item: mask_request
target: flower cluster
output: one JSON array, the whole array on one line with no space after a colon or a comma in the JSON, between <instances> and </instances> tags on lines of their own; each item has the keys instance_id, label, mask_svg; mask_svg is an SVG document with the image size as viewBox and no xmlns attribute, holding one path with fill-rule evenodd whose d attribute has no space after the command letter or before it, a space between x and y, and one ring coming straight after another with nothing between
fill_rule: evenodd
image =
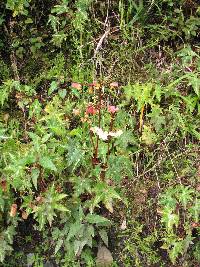
<instances>
[{"instance_id":1,"label":"flower cluster","mask_svg":"<svg viewBox=\"0 0 200 267\"><path fill-rule=\"evenodd\" d=\"M112 114L114 114L120 109L118 107L112 106L108 106L108 112Z\"/></svg>"},{"instance_id":2,"label":"flower cluster","mask_svg":"<svg viewBox=\"0 0 200 267\"><path fill-rule=\"evenodd\" d=\"M92 105L89 105L86 109L86 114L91 115L95 115L97 112L96 108Z\"/></svg>"},{"instance_id":3,"label":"flower cluster","mask_svg":"<svg viewBox=\"0 0 200 267\"><path fill-rule=\"evenodd\" d=\"M121 130L119 130L115 132L110 132L104 131L100 128L95 126L95 127L90 128L91 131L99 136L99 138L105 141L106 140L108 140L108 137L117 137L122 136L120 135L124 132Z\"/></svg>"},{"instance_id":4,"label":"flower cluster","mask_svg":"<svg viewBox=\"0 0 200 267\"><path fill-rule=\"evenodd\" d=\"M95 105L89 104L86 109L86 114L89 115L95 115L99 110L100 109L93 106ZM107 111L111 114L115 114L119 109L118 107L114 106L108 106L108 107Z\"/></svg>"}]
</instances>

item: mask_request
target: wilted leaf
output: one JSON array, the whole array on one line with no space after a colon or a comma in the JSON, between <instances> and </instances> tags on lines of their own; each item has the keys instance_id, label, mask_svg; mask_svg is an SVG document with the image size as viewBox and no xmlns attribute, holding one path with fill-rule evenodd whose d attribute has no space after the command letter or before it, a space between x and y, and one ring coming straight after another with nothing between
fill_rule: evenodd
<instances>
[{"instance_id":1,"label":"wilted leaf","mask_svg":"<svg viewBox=\"0 0 200 267\"><path fill-rule=\"evenodd\" d=\"M11 207L10 211L10 215L11 217L15 217L17 212L17 204L12 204Z\"/></svg>"},{"instance_id":2,"label":"wilted leaf","mask_svg":"<svg viewBox=\"0 0 200 267\"><path fill-rule=\"evenodd\" d=\"M25 221L28 217L28 215L26 211L22 211L22 217Z\"/></svg>"},{"instance_id":3,"label":"wilted leaf","mask_svg":"<svg viewBox=\"0 0 200 267\"><path fill-rule=\"evenodd\" d=\"M3 192L6 192L7 188L7 181L6 180L2 180L0 183L0 185L2 189Z\"/></svg>"},{"instance_id":4,"label":"wilted leaf","mask_svg":"<svg viewBox=\"0 0 200 267\"><path fill-rule=\"evenodd\" d=\"M127 227L126 223L126 219L124 219L120 227L121 230L125 230Z\"/></svg>"}]
</instances>

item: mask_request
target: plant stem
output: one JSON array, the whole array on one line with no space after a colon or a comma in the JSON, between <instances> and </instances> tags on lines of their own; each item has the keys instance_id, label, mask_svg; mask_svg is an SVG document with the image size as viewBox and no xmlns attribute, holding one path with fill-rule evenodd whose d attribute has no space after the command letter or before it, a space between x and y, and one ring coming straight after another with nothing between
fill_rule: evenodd
<instances>
[{"instance_id":1,"label":"plant stem","mask_svg":"<svg viewBox=\"0 0 200 267\"><path fill-rule=\"evenodd\" d=\"M111 117L109 131L111 132L113 129L114 122L115 116L115 114L111 114ZM110 153L110 143L111 139L109 136L108 143L107 155L106 160L108 164L108 161Z\"/></svg>"},{"instance_id":2,"label":"plant stem","mask_svg":"<svg viewBox=\"0 0 200 267\"><path fill-rule=\"evenodd\" d=\"M101 125L101 109L102 95L102 91L100 86L99 90L99 94L98 105L98 112L99 110L98 119L98 126L100 129ZM97 160L98 156L98 152L99 140L99 136L97 136L96 146L94 155L94 159Z\"/></svg>"}]
</instances>

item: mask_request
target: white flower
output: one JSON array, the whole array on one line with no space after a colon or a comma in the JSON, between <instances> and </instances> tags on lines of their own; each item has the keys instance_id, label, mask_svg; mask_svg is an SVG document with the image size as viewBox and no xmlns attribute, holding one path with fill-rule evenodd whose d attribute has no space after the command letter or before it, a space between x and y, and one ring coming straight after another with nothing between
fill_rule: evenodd
<instances>
[{"instance_id":1,"label":"white flower","mask_svg":"<svg viewBox=\"0 0 200 267\"><path fill-rule=\"evenodd\" d=\"M121 130L119 130L115 132L109 132L109 136L116 137L118 137L122 135L123 131Z\"/></svg>"},{"instance_id":2,"label":"white flower","mask_svg":"<svg viewBox=\"0 0 200 267\"><path fill-rule=\"evenodd\" d=\"M95 126L95 127L90 128L91 131L99 136L100 139L104 140L104 141L108 139L109 136L113 137L117 137L122 136L120 135L124 132L121 130L116 131L118 132L110 132L104 131L100 128Z\"/></svg>"},{"instance_id":3,"label":"white flower","mask_svg":"<svg viewBox=\"0 0 200 267\"><path fill-rule=\"evenodd\" d=\"M108 132L106 131L104 132L101 128L97 127L92 127L90 130L94 133L98 135L100 139L105 140L107 140L108 136Z\"/></svg>"}]
</instances>

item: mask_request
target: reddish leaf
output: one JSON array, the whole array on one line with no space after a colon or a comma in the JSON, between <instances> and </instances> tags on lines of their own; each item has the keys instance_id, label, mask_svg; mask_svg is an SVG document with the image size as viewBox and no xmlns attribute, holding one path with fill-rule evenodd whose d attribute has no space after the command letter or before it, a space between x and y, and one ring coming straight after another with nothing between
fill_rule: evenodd
<instances>
[{"instance_id":1,"label":"reddish leaf","mask_svg":"<svg viewBox=\"0 0 200 267\"><path fill-rule=\"evenodd\" d=\"M0 183L0 185L2 189L3 192L6 192L7 188L7 181L6 180L2 180Z\"/></svg>"}]
</instances>

